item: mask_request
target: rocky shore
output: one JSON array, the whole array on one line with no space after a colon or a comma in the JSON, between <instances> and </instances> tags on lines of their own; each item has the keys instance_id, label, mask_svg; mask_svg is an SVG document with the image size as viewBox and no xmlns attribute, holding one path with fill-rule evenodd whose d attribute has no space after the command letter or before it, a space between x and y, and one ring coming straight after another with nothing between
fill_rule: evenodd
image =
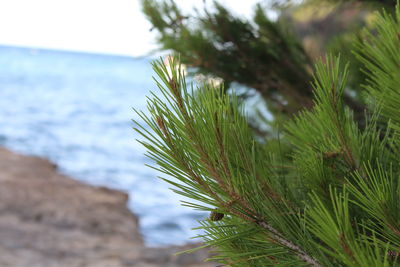
<instances>
[{"instance_id":1,"label":"rocky shore","mask_svg":"<svg viewBox=\"0 0 400 267\"><path fill-rule=\"evenodd\" d=\"M201 267L216 266L216 264L202 262L207 256L207 251L202 250L192 254L185 254L178 256L174 256L175 252L189 248L190 246L179 247L175 246L160 248L151 248L145 247L141 236L138 230L138 220L126 207L128 196L122 192L106 188L87 185L59 173L56 166L50 162L41 158L16 154L4 148L0 148L0 266L5 267L11 266L20 267L118 267L122 266L153 267L159 266L174 267L186 266L191 267Z\"/></svg>"}]
</instances>

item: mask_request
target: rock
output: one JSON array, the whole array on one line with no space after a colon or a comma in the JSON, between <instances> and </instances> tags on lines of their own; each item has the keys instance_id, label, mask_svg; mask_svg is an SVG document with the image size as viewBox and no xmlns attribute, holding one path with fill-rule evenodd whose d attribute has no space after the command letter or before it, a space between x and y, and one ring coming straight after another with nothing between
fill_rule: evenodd
<instances>
[{"instance_id":1,"label":"rock","mask_svg":"<svg viewBox=\"0 0 400 267\"><path fill-rule=\"evenodd\" d=\"M84 184L59 173L56 166L48 161L37 157L19 155L0 147L0 267L61 267L65 266L100 267L140 266L145 267L168 266L172 267L187 266L205 267L215 265L202 262L207 256L207 252L203 250L193 254L174 256L175 252L187 249L187 247L145 248L138 228L138 219L128 209L126 205L128 198L127 194L119 191L103 187L96 187Z\"/></svg>"}]
</instances>

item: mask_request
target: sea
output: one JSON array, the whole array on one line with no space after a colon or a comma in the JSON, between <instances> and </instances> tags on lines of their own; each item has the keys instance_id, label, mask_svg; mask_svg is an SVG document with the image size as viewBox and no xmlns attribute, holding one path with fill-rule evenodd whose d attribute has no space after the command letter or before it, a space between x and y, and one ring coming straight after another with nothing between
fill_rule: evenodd
<instances>
[{"instance_id":1,"label":"sea","mask_svg":"<svg viewBox=\"0 0 400 267\"><path fill-rule=\"evenodd\" d=\"M184 243L194 241L190 238L200 233L190 229L198 226L198 220L204 219L208 214L179 205L181 197L169 190L169 185L157 177L162 174L144 165L153 163L143 154L147 151L135 140L141 137L133 130L134 124L131 119L141 121L132 108L146 112L146 98L152 90L157 94L150 58L138 58L4 46L0 46L0 145L24 154L35 155L47 158L58 165L61 172L86 183L98 186L105 186L127 192L130 196L128 206L139 218L141 231L148 246L158 246Z\"/></svg>"}]
</instances>

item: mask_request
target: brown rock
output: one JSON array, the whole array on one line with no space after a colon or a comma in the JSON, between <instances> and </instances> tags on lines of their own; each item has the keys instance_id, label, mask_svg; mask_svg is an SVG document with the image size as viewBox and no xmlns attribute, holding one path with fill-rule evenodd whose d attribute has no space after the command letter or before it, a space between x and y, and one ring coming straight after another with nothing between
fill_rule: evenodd
<instances>
[{"instance_id":1,"label":"brown rock","mask_svg":"<svg viewBox=\"0 0 400 267\"><path fill-rule=\"evenodd\" d=\"M140 234L138 230L138 220L126 207L128 195L122 192L102 187L89 186L58 173L55 165L44 159L36 157L19 155L0 147L0 266L5 267L61 267L65 266L100 267L141 266L145 267L166 266L174 267L183 266L215 266L215 264L206 264L201 262L207 257L207 252L203 250L191 255L173 256L175 252L185 249L181 247L153 248L145 248Z\"/></svg>"}]
</instances>

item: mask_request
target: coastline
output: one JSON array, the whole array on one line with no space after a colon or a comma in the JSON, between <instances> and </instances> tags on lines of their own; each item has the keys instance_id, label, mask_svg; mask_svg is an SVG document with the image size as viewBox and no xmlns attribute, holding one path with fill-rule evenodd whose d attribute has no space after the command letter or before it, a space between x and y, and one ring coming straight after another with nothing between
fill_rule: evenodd
<instances>
[{"instance_id":1,"label":"coastline","mask_svg":"<svg viewBox=\"0 0 400 267\"><path fill-rule=\"evenodd\" d=\"M182 266L193 267L210 267L216 264L202 262L207 256L207 250L202 250L191 254L173 255L177 252L197 245L173 246L154 248L145 247L138 227L139 223L138 219L127 207L128 195L120 191L103 187L98 187L85 184L58 172L57 166L45 159L33 156L26 156L18 154L4 148L0 148L0 266L16 266L20 267L37 266L45 267L60 266L79 266L120 267L131 266L154 267L161 266L178 267Z\"/></svg>"}]
</instances>

